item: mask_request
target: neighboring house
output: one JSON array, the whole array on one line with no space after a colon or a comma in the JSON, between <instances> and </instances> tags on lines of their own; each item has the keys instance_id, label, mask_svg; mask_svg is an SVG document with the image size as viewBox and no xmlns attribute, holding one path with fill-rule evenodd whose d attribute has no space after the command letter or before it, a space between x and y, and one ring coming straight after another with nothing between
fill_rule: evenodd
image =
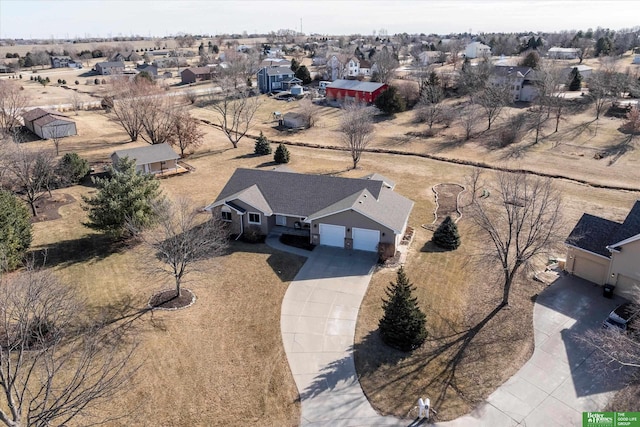
<instances>
[{"instance_id":1,"label":"neighboring house","mask_svg":"<svg viewBox=\"0 0 640 427\"><path fill-rule=\"evenodd\" d=\"M288 112L282 116L280 121L282 126L293 129L304 128L308 128L308 122L306 117L298 113L292 112Z\"/></svg>"},{"instance_id":2,"label":"neighboring house","mask_svg":"<svg viewBox=\"0 0 640 427\"><path fill-rule=\"evenodd\" d=\"M554 59L563 59L567 60L578 59L580 55L580 49L576 48L571 48L553 47L548 50L548 57Z\"/></svg>"},{"instance_id":3,"label":"neighboring house","mask_svg":"<svg viewBox=\"0 0 640 427\"><path fill-rule=\"evenodd\" d=\"M277 171L248 169L237 169L214 202L206 207L214 216L230 223L232 231L240 236L250 227L254 227L264 234L274 232L295 234L308 237L311 244L369 251L381 251L393 255L405 232L413 202L393 191L393 186L389 186L383 178L369 176L364 179L345 178L322 175L312 175Z\"/></svg>"},{"instance_id":4,"label":"neighboring house","mask_svg":"<svg viewBox=\"0 0 640 427\"><path fill-rule=\"evenodd\" d=\"M111 155L111 159L114 164L120 159L126 157L136 160L136 170L141 172L154 174L163 173L170 171L178 171L180 168L177 161L180 157L167 143L162 144L148 145L143 147L120 150L116 151Z\"/></svg>"},{"instance_id":5,"label":"neighboring house","mask_svg":"<svg viewBox=\"0 0 640 427\"><path fill-rule=\"evenodd\" d=\"M288 66L276 66L274 67L262 67L257 73L257 79L258 87L261 93L270 93L274 91L284 90L291 85L301 83L301 80L295 78L295 74Z\"/></svg>"},{"instance_id":6,"label":"neighboring house","mask_svg":"<svg viewBox=\"0 0 640 427\"><path fill-rule=\"evenodd\" d=\"M565 79L569 77L569 75L574 68L577 68L579 72L583 79L588 79L591 75L593 71L593 68L586 65L575 65L577 66L572 66L563 68L562 71L562 75L563 75Z\"/></svg>"},{"instance_id":7,"label":"neighboring house","mask_svg":"<svg viewBox=\"0 0 640 427\"><path fill-rule=\"evenodd\" d=\"M181 73L181 83L186 84L195 83L201 81L212 80L215 74L215 69L212 67L206 67L196 67L184 69Z\"/></svg>"},{"instance_id":8,"label":"neighboring house","mask_svg":"<svg viewBox=\"0 0 640 427\"><path fill-rule=\"evenodd\" d=\"M372 71L372 66L370 62L365 60L361 60L353 56L346 64L346 76L351 77L366 76L370 76Z\"/></svg>"},{"instance_id":9,"label":"neighboring house","mask_svg":"<svg viewBox=\"0 0 640 427\"><path fill-rule=\"evenodd\" d=\"M440 63L444 62L445 54L439 51L423 51L418 55L419 63L424 66L429 65L436 63Z\"/></svg>"},{"instance_id":10,"label":"neighboring house","mask_svg":"<svg viewBox=\"0 0 640 427\"><path fill-rule=\"evenodd\" d=\"M620 223L585 213L574 228L565 242L568 248L565 271L599 285L609 284L615 286L615 293L628 297L632 296L633 291L640 289L640 199L634 205L624 221Z\"/></svg>"},{"instance_id":11,"label":"neighboring house","mask_svg":"<svg viewBox=\"0 0 640 427\"><path fill-rule=\"evenodd\" d=\"M640 65L640 54L636 54L633 59L632 64Z\"/></svg>"},{"instance_id":12,"label":"neighboring house","mask_svg":"<svg viewBox=\"0 0 640 427\"><path fill-rule=\"evenodd\" d=\"M389 87L386 84L373 82L363 82L355 80L337 80L326 86L326 98L329 100L341 101L350 100L359 101L369 103L373 103L378 96Z\"/></svg>"},{"instance_id":13,"label":"neighboring house","mask_svg":"<svg viewBox=\"0 0 640 427\"><path fill-rule=\"evenodd\" d=\"M163 58L156 59L151 63L159 68L161 68L184 67L188 65L187 59L183 57L161 57Z\"/></svg>"},{"instance_id":14,"label":"neighboring house","mask_svg":"<svg viewBox=\"0 0 640 427\"><path fill-rule=\"evenodd\" d=\"M144 71L148 73L155 79L158 75L158 67L154 65L150 64L141 64L136 67L136 70L140 72Z\"/></svg>"},{"instance_id":15,"label":"neighboring house","mask_svg":"<svg viewBox=\"0 0 640 427\"><path fill-rule=\"evenodd\" d=\"M22 115L25 127L42 139L60 138L70 136L77 135L77 130L75 122L66 116L56 112L51 112L40 108L36 108L26 112Z\"/></svg>"},{"instance_id":16,"label":"neighboring house","mask_svg":"<svg viewBox=\"0 0 640 427\"><path fill-rule=\"evenodd\" d=\"M68 56L51 56L50 59L52 68L82 68L82 65L79 63L77 63Z\"/></svg>"},{"instance_id":17,"label":"neighboring house","mask_svg":"<svg viewBox=\"0 0 640 427\"><path fill-rule=\"evenodd\" d=\"M100 62L95 64L95 69L98 74L103 75L112 75L123 74L125 67L125 63L118 61L114 62Z\"/></svg>"},{"instance_id":18,"label":"neighboring house","mask_svg":"<svg viewBox=\"0 0 640 427\"><path fill-rule=\"evenodd\" d=\"M327 64L327 70L328 76L331 81L335 81L336 80L341 79L347 76L347 67L346 63L341 60L337 55L333 55L328 59Z\"/></svg>"},{"instance_id":19,"label":"neighboring house","mask_svg":"<svg viewBox=\"0 0 640 427\"><path fill-rule=\"evenodd\" d=\"M489 78L489 83L495 86L500 85L508 87L512 95L514 103L520 101L527 102L532 102L537 95L537 90L534 79L535 77L533 68L525 67L507 66L497 66L493 67L492 72Z\"/></svg>"},{"instance_id":20,"label":"neighboring house","mask_svg":"<svg viewBox=\"0 0 640 427\"><path fill-rule=\"evenodd\" d=\"M274 67L278 66L287 67L291 68L291 62L285 59L281 58L267 58L261 61L260 67Z\"/></svg>"},{"instance_id":21,"label":"neighboring house","mask_svg":"<svg viewBox=\"0 0 640 427\"><path fill-rule=\"evenodd\" d=\"M470 59L487 57L491 55L491 48L483 43L477 42L472 42L467 45L465 49L465 57Z\"/></svg>"}]
</instances>

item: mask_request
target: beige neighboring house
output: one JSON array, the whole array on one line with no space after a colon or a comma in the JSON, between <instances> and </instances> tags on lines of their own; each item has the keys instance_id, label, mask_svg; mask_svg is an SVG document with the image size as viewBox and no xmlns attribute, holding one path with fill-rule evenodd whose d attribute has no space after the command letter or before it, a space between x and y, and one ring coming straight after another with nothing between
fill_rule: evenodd
<instances>
[{"instance_id":1,"label":"beige neighboring house","mask_svg":"<svg viewBox=\"0 0 640 427\"><path fill-rule=\"evenodd\" d=\"M42 139L51 139L77 135L77 130L75 122L61 113L49 111L40 108L36 108L26 112L22 115L25 127Z\"/></svg>"},{"instance_id":2,"label":"beige neighboring house","mask_svg":"<svg viewBox=\"0 0 640 427\"><path fill-rule=\"evenodd\" d=\"M110 62L99 62L95 64L95 70L98 74L103 75L113 75L122 74L125 69L125 64L120 61L112 61Z\"/></svg>"},{"instance_id":3,"label":"beige neighboring house","mask_svg":"<svg viewBox=\"0 0 640 427\"><path fill-rule=\"evenodd\" d=\"M640 290L640 199L634 205L624 221L620 223L584 213L581 218L565 242L568 248L565 271L599 285L615 285L615 293L627 297L631 297L634 290Z\"/></svg>"},{"instance_id":4,"label":"beige neighboring house","mask_svg":"<svg viewBox=\"0 0 640 427\"><path fill-rule=\"evenodd\" d=\"M311 244L394 254L405 233L413 202L395 192L393 182L379 175L375 174L360 178L346 178L322 175L303 174L274 170L237 169L213 203L204 209L230 224L232 231L240 236L251 227L256 228L264 235L271 233L292 234L307 237Z\"/></svg>"},{"instance_id":5,"label":"beige neighboring house","mask_svg":"<svg viewBox=\"0 0 640 427\"><path fill-rule=\"evenodd\" d=\"M467 45L465 49L465 57L471 59L488 57L491 56L491 47L480 42L472 42Z\"/></svg>"},{"instance_id":6,"label":"beige neighboring house","mask_svg":"<svg viewBox=\"0 0 640 427\"><path fill-rule=\"evenodd\" d=\"M535 73L533 69L529 67L505 66L500 65L494 67L489 77L489 83L495 86L503 86L508 88L511 94L513 102L530 102L534 100L538 93L535 81Z\"/></svg>"},{"instance_id":7,"label":"beige neighboring house","mask_svg":"<svg viewBox=\"0 0 640 427\"><path fill-rule=\"evenodd\" d=\"M164 143L141 147L115 151L111 156L112 163L116 163L120 159L127 157L136 160L136 170L141 172L154 174L165 173L178 172L182 169L177 162L180 157L168 144Z\"/></svg>"},{"instance_id":8,"label":"beige neighboring house","mask_svg":"<svg viewBox=\"0 0 640 427\"><path fill-rule=\"evenodd\" d=\"M568 60L575 59L579 58L580 54L580 49L576 48L572 48L552 47L547 52L549 58L556 59L561 59Z\"/></svg>"}]
</instances>

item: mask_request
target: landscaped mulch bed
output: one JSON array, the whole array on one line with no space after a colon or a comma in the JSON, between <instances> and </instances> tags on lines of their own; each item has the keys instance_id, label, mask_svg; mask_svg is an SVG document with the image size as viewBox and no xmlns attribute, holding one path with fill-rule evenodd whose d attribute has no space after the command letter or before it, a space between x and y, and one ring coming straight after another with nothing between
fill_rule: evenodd
<instances>
[{"instance_id":1,"label":"landscaped mulch bed","mask_svg":"<svg viewBox=\"0 0 640 427\"><path fill-rule=\"evenodd\" d=\"M436 200L436 210L434 213L434 222L431 224L423 225L424 228L434 231L447 216L450 216L455 222L461 217L458 207L458 196L465 188L460 184L442 183L435 186L433 188Z\"/></svg>"},{"instance_id":2,"label":"landscaped mulch bed","mask_svg":"<svg viewBox=\"0 0 640 427\"><path fill-rule=\"evenodd\" d=\"M76 201L74 197L68 194L57 194L51 197L44 197L36 203L36 208L39 216L31 218L31 222L39 222L58 219L61 217L58 210L61 206L72 203Z\"/></svg>"},{"instance_id":3,"label":"landscaped mulch bed","mask_svg":"<svg viewBox=\"0 0 640 427\"><path fill-rule=\"evenodd\" d=\"M189 289L182 289L180 297L176 297L176 289L169 289L153 295L149 301L149 307L153 309L175 310L188 307L195 302L195 296Z\"/></svg>"}]
</instances>

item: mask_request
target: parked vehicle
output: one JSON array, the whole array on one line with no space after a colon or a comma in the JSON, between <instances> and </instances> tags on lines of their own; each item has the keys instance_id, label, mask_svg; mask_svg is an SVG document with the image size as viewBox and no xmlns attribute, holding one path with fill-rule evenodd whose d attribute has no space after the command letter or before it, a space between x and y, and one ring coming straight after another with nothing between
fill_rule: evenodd
<instances>
[{"instance_id":1,"label":"parked vehicle","mask_svg":"<svg viewBox=\"0 0 640 427\"><path fill-rule=\"evenodd\" d=\"M602 326L605 328L614 328L620 331L626 331L630 328L631 324L640 314L640 305L628 302L621 305L614 309L604 321Z\"/></svg>"}]
</instances>

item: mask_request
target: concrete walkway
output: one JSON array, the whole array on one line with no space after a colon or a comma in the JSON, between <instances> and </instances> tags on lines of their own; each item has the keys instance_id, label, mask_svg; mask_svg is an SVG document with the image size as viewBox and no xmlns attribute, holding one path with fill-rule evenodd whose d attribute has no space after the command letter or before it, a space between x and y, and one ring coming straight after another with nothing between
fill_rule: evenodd
<instances>
[{"instance_id":1,"label":"concrete walkway","mask_svg":"<svg viewBox=\"0 0 640 427\"><path fill-rule=\"evenodd\" d=\"M427 425L413 420L381 416L370 405L359 384L353 359L353 344L357 317L360 305L369 283L375 262L374 254L318 246L313 252L307 252L308 259L287 290L282 304L281 328L285 350L301 398L302 426L390 426ZM488 397L487 401L467 415L452 421L434 424L441 427L581 426L582 411L600 411L616 391L626 373L622 371L604 376L597 374L598 366L592 350L574 338L588 329L599 328L603 319L621 300L603 298L601 288L579 279L565 276L544 291L538 298L534 307L535 350L530 360L512 377ZM294 249L283 245L282 250Z\"/></svg>"}]
</instances>

